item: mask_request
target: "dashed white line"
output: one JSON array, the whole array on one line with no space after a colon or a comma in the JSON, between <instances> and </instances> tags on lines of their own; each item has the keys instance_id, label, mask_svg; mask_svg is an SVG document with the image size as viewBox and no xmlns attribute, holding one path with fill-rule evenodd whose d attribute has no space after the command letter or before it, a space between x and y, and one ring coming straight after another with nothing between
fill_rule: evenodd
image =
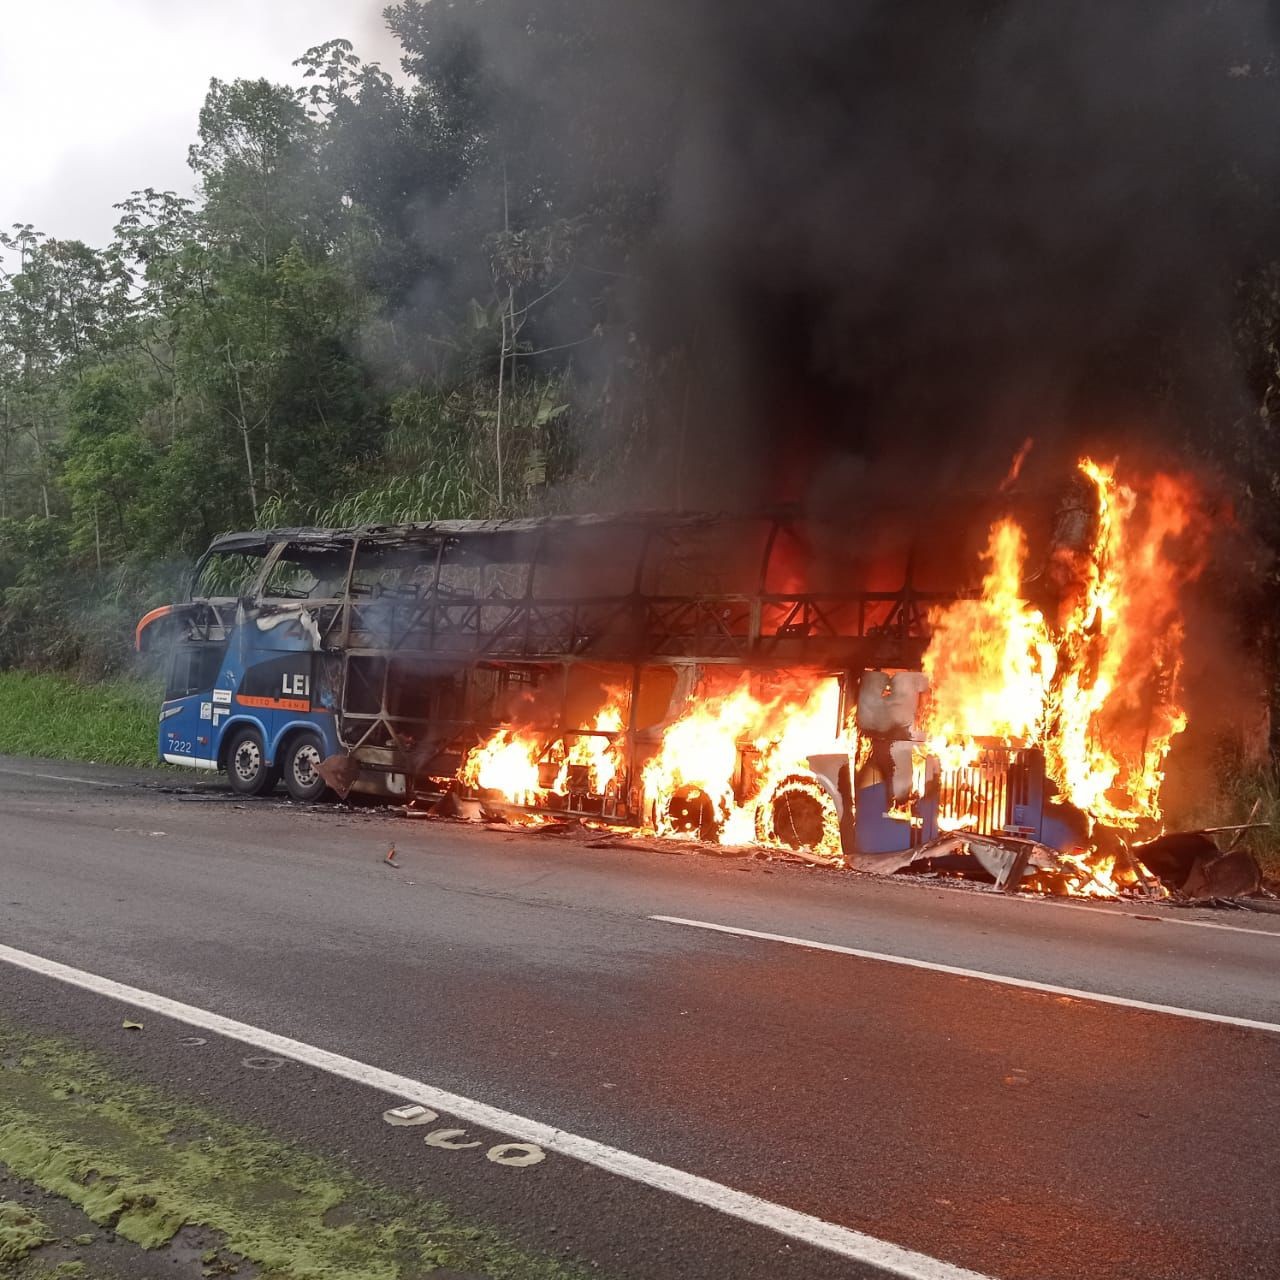
<instances>
[{"instance_id":1,"label":"dashed white line","mask_svg":"<svg viewBox=\"0 0 1280 1280\"><path fill-rule=\"evenodd\" d=\"M1132 911L1110 910L1098 903L1056 901L1050 898L1025 895L1002 896L999 900L1006 903L1022 903L1032 906L1046 906L1086 913L1096 918L1137 920L1141 923L1157 923L1247 934L1280 940L1280 931L1226 924L1213 921L1180 918L1163 914L1158 916L1140 914Z\"/></svg>"},{"instance_id":2,"label":"dashed white line","mask_svg":"<svg viewBox=\"0 0 1280 1280\"><path fill-rule=\"evenodd\" d=\"M779 943L989 982L1048 994L1101 1003L1273 1033L1280 1033L1280 1024L1235 1016L1150 1002L1099 992L1067 987L936 962L709 922L654 914L651 920L753 939Z\"/></svg>"},{"instance_id":3,"label":"dashed white line","mask_svg":"<svg viewBox=\"0 0 1280 1280\"><path fill-rule=\"evenodd\" d=\"M28 777L66 782L71 782L103 788L118 789L126 789L127 784L89 779L80 777L61 775L55 775L39 772L0 767L0 773L23 777Z\"/></svg>"},{"instance_id":4,"label":"dashed white line","mask_svg":"<svg viewBox=\"0 0 1280 1280\"><path fill-rule=\"evenodd\" d=\"M489 1105L227 1017L1 944L0 961L276 1054L337 1076L513 1137L803 1243L876 1268L905 1280L991 1280L983 1275L646 1158Z\"/></svg>"}]
</instances>

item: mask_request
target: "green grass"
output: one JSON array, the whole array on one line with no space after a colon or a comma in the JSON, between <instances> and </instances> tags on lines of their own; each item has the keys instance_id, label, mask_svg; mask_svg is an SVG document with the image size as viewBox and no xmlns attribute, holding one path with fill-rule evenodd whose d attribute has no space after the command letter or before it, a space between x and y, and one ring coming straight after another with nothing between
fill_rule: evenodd
<instances>
[{"instance_id":1,"label":"green grass","mask_svg":"<svg viewBox=\"0 0 1280 1280\"><path fill-rule=\"evenodd\" d=\"M33 1212L24 1206L10 1201L0 1201L0 1272L6 1271L22 1261L30 1251L56 1238Z\"/></svg>"},{"instance_id":2,"label":"green grass","mask_svg":"<svg viewBox=\"0 0 1280 1280\"><path fill-rule=\"evenodd\" d=\"M81 683L64 675L0 672L0 754L26 755L132 766L148 766L156 764L157 717L162 693L156 684L135 680L119 679L95 683Z\"/></svg>"},{"instance_id":3,"label":"green grass","mask_svg":"<svg viewBox=\"0 0 1280 1280\"><path fill-rule=\"evenodd\" d=\"M486 1224L460 1217L444 1200L451 1177L448 1154L435 1161L414 1130L390 1130L379 1119L383 1099L368 1097L370 1131L385 1144L415 1144L422 1153L423 1179L431 1178L443 1198L433 1200L420 1185L411 1193L360 1178L343 1163L280 1141L254 1126L237 1123L215 1111L118 1073L99 1056L62 1040L36 1037L10 1024L0 1023L0 1161L15 1175L77 1205L93 1222L146 1249L162 1247L185 1225L200 1225L220 1234L229 1253L251 1261L265 1280L425 1280L437 1269L483 1275L493 1280L586 1280L582 1265L527 1249ZM24 1215L11 1226L11 1250L18 1257L48 1235L38 1222ZM492 1167L494 1178L525 1177Z\"/></svg>"}]
</instances>

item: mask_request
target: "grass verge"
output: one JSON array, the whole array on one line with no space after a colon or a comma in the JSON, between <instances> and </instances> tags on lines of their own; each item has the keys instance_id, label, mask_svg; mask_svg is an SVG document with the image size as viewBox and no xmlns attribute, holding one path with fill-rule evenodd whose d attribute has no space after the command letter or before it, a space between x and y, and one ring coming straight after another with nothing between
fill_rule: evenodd
<instances>
[{"instance_id":1,"label":"grass verge","mask_svg":"<svg viewBox=\"0 0 1280 1280\"><path fill-rule=\"evenodd\" d=\"M158 686L148 682L122 679L84 684L63 675L0 672L0 753L82 760L125 766L148 766L156 764L156 723L161 694Z\"/></svg>"},{"instance_id":2,"label":"grass verge","mask_svg":"<svg viewBox=\"0 0 1280 1280\"><path fill-rule=\"evenodd\" d=\"M197 1227L216 1233L227 1256L252 1263L262 1280L421 1280L442 1267L502 1280L578 1280L587 1273L561 1261L532 1254L490 1230L459 1220L447 1207L369 1183L340 1166L115 1073L96 1056L59 1040L39 1038L0 1022L0 1161L15 1175L78 1206L94 1222L148 1250L164 1246L182 1230ZM16 1251L30 1249L46 1233L29 1218L14 1224Z\"/></svg>"},{"instance_id":3,"label":"grass verge","mask_svg":"<svg viewBox=\"0 0 1280 1280\"><path fill-rule=\"evenodd\" d=\"M38 1216L26 1207L15 1202L0 1200L0 1274L13 1269L33 1250L55 1238Z\"/></svg>"}]
</instances>

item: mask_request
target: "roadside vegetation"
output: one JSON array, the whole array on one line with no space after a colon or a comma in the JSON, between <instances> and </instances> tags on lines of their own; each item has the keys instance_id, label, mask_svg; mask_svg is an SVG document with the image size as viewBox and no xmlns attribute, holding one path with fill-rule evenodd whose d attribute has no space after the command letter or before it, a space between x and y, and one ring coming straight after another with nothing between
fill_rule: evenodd
<instances>
[{"instance_id":1,"label":"roadside vegetation","mask_svg":"<svg viewBox=\"0 0 1280 1280\"><path fill-rule=\"evenodd\" d=\"M294 84L213 80L189 152L200 198L147 188L121 199L114 240L102 247L52 238L24 223L0 235L0 665L75 670L93 678L128 668L131 624L146 607L172 597L187 566L217 532L257 526L500 516L677 500L673 416L655 410L685 393L689 370L676 345L652 351L639 341L621 295L631 288L628 262L652 224L658 175L651 171L622 188L597 133L608 121L576 109L553 139L474 56L465 14L410 0L386 11L404 52L410 81L399 83L340 39L303 53ZM599 30L572 22L530 37L576 83ZM591 180L569 182L565 165L586 146L602 168Z\"/></svg>"},{"instance_id":2,"label":"roadside vegetation","mask_svg":"<svg viewBox=\"0 0 1280 1280\"><path fill-rule=\"evenodd\" d=\"M52 757L126 766L148 766L156 764L156 722L161 690L157 682L117 677L86 684L63 674L0 671L0 754Z\"/></svg>"},{"instance_id":3,"label":"roadside vegetation","mask_svg":"<svg viewBox=\"0 0 1280 1280\"><path fill-rule=\"evenodd\" d=\"M1218 839L1223 848L1234 844L1250 851L1257 859L1267 877L1280 886L1280 786L1275 769L1248 757L1233 744L1228 744L1219 752L1213 775L1217 786L1200 790L1194 787L1183 788L1187 801L1177 805L1165 816L1176 829L1192 829L1249 824L1252 829L1239 833L1225 833Z\"/></svg>"}]
</instances>

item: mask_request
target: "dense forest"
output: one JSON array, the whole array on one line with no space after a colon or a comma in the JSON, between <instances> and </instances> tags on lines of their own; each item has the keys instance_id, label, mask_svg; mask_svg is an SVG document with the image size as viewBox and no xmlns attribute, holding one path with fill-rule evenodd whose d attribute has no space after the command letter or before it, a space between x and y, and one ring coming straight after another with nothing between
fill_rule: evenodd
<instances>
[{"instance_id":1,"label":"dense forest","mask_svg":"<svg viewBox=\"0 0 1280 1280\"><path fill-rule=\"evenodd\" d=\"M921 493L993 482L1022 438L1035 436L1045 466L1085 442L1190 460L1220 487L1252 541L1242 612L1263 635L1272 628L1270 548L1280 540L1280 472L1273 445L1280 377L1280 195L1272 127L1280 118L1274 30L1261 3L1140 3L1089 16L1008 0L929 6L801 0L743 8L699 0L634 5L567 0L404 0L384 15L404 54L395 77L340 39L303 53L294 84L213 80L189 151L198 197L148 189L121 199L113 242L97 248L19 224L5 234L0 285L0 663L106 673L128 661L128 630L143 607L170 596L184 568L217 532L256 525L331 524L644 506L722 506L778 500L847 504L863 485L911 482Z\"/></svg>"}]
</instances>

